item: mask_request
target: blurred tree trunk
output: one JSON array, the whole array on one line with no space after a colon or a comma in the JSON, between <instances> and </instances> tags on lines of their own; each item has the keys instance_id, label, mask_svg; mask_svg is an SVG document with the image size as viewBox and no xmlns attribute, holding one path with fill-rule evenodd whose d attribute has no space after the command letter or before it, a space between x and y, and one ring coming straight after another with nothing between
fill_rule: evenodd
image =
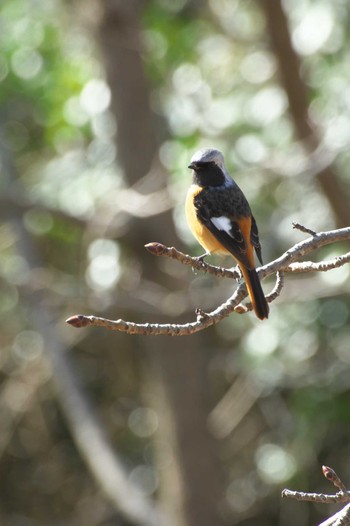
<instances>
[{"instance_id":1,"label":"blurred tree trunk","mask_svg":"<svg viewBox=\"0 0 350 526\"><path fill-rule=\"evenodd\" d=\"M160 432L164 432L162 441L173 441L172 447L176 465L162 470L163 476L160 494L164 496L164 504L175 525L198 526L210 526L221 524L217 511L220 492L219 471L214 454L213 439L207 429L207 416L208 412L206 371L207 367L207 355L203 335L197 335L184 339L158 337L135 339L136 344L147 357L148 377L154 391L153 399L158 400L157 410L160 420ZM157 158L158 146L154 128L154 118L150 110L148 87L144 74L141 53L139 16L143 3L137 0L102 0L103 13L99 23L98 32L106 68L107 77L112 93L112 109L118 124L117 140L118 158L123 169L127 183L131 185L148 173ZM170 212L147 219L135 219L123 241L138 259L142 261L143 277L154 282L161 281L170 291L186 285L161 272L158 260L146 254L143 244L155 240L179 245ZM157 182L158 188L166 186L166 176L164 171Z\"/></svg>"},{"instance_id":2,"label":"blurred tree trunk","mask_svg":"<svg viewBox=\"0 0 350 526\"><path fill-rule=\"evenodd\" d=\"M293 47L288 22L287 16L283 9L282 0L276 0L272 2L268 0L260 0L260 4L265 14L272 48L278 61L280 79L288 97L289 109L294 125L297 137L304 144L306 151L311 152L320 145L320 139L318 133L309 118L309 102L310 98L307 86L301 75L301 61ZM333 210L338 227L342 227L350 224L350 212L348 204L348 196L336 172L336 168L332 162L319 171L316 176L321 187L328 199Z\"/></svg>"}]
</instances>

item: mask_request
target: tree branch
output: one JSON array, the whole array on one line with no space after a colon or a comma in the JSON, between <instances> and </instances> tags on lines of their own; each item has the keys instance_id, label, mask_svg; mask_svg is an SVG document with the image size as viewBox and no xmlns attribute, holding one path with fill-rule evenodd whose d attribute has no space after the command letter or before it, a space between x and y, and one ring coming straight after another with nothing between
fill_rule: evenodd
<instances>
[{"instance_id":1,"label":"tree branch","mask_svg":"<svg viewBox=\"0 0 350 526\"><path fill-rule=\"evenodd\" d=\"M91 315L76 314L65 321L74 327L79 328L90 326L98 326L130 334L149 335L158 335L181 336L193 334L217 323L235 311L241 313L251 310L251 304L241 306L240 302L247 296L246 284L241 284L225 302L209 313L205 313L199 309L195 310L197 317L196 321L180 324L136 323L120 319L116 320L111 320ZM317 263L309 262L298 262L301 258L321 247L339 241L350 240L350 227L326 232L315 233L301 226L301 230L313 233L311 237L295 245L289 249L277 259L257 269L258 274L261 279L278 272L276 284L272 292L266 297L270 303L277 298L282 290L284 281L283 272L298 272L327 271L341 266L350 261L350 252L329 261L324 261ZM186 265L191 265L195 268L222 277L237 278L237 272L223 269L205 263L199 258L193 258L178 251L173 247L169 248L159 243L151 243L145 246L153 255L170 257Z\"/></svg>"},{"instance_id":2,"label":"tree branch","mask_svg":"<svg viewBox=\"0 0 350 526\"><path fill-rule=\"evenodd\" d=\"M145 245L145 248L152 254L156 256L164 256L178 261L184 265L190 265L193 269L202 271L218 277L225 277L234 279L238 279L242 276L239 271L211 265L207 263L200 257L192 257L178 250L174 247L169 247L157 242L152 242Z\"/></svg>"},{"instance_id":3,"label":"tree branch","mask_svg":"<svg viewBox=\"0 0 350 526\"><path fill-rule=\"evenodd\" d=\"M348 526L350 523L350 504L347 504L344 508L324 522L319 525L321 526Z\"/></svg>"},{"instance_id":4,"label":"tree branch","mask_svg":"<svg viewBox=\"0 0 350 526\"><path fill-rule=\"evenodd\" d=\"M334 495L319 493L307 493L285 489L282 492L282 498L290 498L301 501L305 501L323 503L350 503L350 491L347 490L345 485L341 479L332 468L326 466L322 466L322 472L326 479L333 483L333 485L340 490ZM339 511L325 521L324 521L318 526L346 526L350 524L350 504L348 504Z\"/></svg>"}]
</instances>

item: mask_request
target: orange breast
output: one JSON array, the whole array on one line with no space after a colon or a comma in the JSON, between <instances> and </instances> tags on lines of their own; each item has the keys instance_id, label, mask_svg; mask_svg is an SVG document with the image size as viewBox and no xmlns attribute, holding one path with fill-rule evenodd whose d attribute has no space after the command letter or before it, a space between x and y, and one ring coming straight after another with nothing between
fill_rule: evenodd
<instances>
[{"instance_id":1,"label":"orange breast","mask_svg":"<svg viewBox=\"0 0 350 526\"><path fill-rule=\"evenodd\" d=\"M185 207L186 216L189 227L194 236L203 248L210 253L217 253L226 255L230 254L207 228L198 220L195 207L194 206L194 198L202 189L197 185L192 185L189 189L187 195Z\"/></svg>"}]
</instances>

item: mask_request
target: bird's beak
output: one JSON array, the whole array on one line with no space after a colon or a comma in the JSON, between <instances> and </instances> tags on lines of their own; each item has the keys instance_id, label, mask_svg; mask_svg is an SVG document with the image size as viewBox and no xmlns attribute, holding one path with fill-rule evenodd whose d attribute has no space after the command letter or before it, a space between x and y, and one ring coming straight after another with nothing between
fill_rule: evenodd
<instances>
[{"instance_id":1,"label":"bird's beak","mask_svg":"<svg viewBox=\"0 0 350 526\"><path fill-rule=\"evenodd\" d=\"M196 167L196 164L193 162L189 165L188 166L189 169L193 169L193 171Z\"/></svg>"}]
</instances>

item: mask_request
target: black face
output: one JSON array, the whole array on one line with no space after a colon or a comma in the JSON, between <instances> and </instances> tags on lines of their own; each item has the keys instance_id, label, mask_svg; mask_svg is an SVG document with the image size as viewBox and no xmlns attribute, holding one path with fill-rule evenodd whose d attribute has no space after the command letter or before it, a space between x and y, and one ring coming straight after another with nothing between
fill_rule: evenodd
<instances>
[{"instance_id":1,"label":"black face","mask_svg":"<svg viewBox=\"0 0 350 526\"><path fill-rule=\"evenodd\" d=\"M224 174L220 168L213 162L197 162L193 162L188 167L194 170L193 183L198 185L202 187L213 186L219 186L223 184L225 180Z\"/></svg>"}]
</instances>

